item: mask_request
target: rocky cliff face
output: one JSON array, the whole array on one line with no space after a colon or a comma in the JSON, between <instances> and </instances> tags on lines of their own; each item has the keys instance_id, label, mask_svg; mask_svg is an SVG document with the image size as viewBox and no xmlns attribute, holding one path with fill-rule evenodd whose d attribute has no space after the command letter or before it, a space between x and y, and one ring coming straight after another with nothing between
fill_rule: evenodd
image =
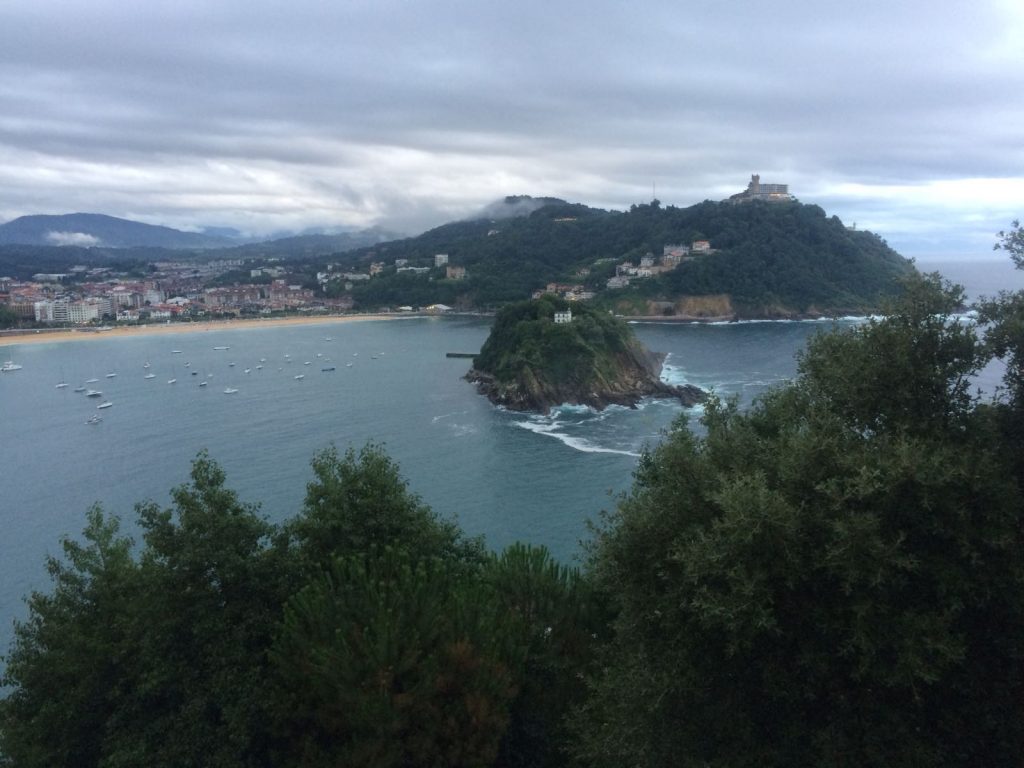
<instances>
[{"instance_id":1,"label":"rocky cliff face","mask_svg":"<svg viewBox=\"0 0 1024 768\"><path fill-rule=\"evenodd\" d=\"M614 355L601 366L591 370L572 371L569 375L552 376L549 371L533 366L523 366L513 381L500 381L488 372L471 369L464 378L476 384L478 392L485 395L494 403L513 410L548 413L552 407L562 404L586 405L599 410L613 404L634 407L643 397L663 397L676 398L686 407L692 406L702 401L707 394L692 385L674 386L663 382L660 377L664 355L650 352L635 340L628 348Z\"/></svg>"}]
</instances>

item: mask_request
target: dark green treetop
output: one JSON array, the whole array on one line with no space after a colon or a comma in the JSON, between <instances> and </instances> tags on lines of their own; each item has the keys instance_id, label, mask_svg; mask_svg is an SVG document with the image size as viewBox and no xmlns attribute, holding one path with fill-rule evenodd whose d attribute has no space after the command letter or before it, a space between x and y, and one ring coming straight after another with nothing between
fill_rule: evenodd
<instances>
[{"instance_id":1,"label":"dark green treetop","mask_svg":"<svg viewBox=\"0 0 1024 768\"><path fill-rule=\"evenodd\" d=\"M576 757L586 765L774 766L802 765L931 766L1014 765L1024 745L1024 648L1024 563L1021 521L1024 501L1014 468L1022 443L1000 427L1006 407L978 404L967 380L986 357L975 329L950 313L962 296L932 276L914 279L890 316L810 342L795 383L764 396L745 414L729 403L709 403L701 437L680 422L664 442L641 459L633 489L600 531L590 560L591 572L618 611L615 634L576 721Z\"/></svg>"},{"instance_id":2,"label":"dark green treetop","mask_svg":"<svg viewBox=\"0 0 1024 768\"><path fill-rule=\"evenodd\" d=\"M535 300L510 304L499 312L489 335L473 363L475 369L491 374L500 382L510 382L527 373L534 376L542 375L561 380L597 375L614 376L616 372L616 360L639 346L630 327L609 314L578 303L570 303L549 294ZM572 322L560 324L554 322L554 313L572 310ZM585 386L589 380L579 382Z\"/></svg>"}]
</instances>

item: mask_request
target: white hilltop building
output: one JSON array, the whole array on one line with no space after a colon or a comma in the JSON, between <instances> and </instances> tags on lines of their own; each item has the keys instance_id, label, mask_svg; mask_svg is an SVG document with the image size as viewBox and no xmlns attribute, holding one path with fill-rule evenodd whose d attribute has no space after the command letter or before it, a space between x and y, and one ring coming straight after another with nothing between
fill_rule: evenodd
<instances>
[{"instance_id":1,"label":"white hilltop building","mask_svg":"<svg viewBox=\"0 0 1024 768\"><path fill-rule=\"evenodd\" d=\"M730 196L726 202L737 203L744 203L759 200L769 202L784 202L791 201L795 198L788 192L788 184L768 183L761 183L759 174L753 174L745 191Z\"/></svg>"}]
</instances>

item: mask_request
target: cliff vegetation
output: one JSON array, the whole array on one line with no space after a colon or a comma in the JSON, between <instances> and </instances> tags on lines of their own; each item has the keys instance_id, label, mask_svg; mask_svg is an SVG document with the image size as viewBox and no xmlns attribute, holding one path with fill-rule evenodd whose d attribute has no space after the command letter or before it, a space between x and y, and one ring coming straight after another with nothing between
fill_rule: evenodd
<instances>
[{"instance_id":1,"label":"cliff vegetation","mask_svg":"<svg viewBox=\"0 0 1024 768\"><path fill-rule=\"evenodd\" d=\"M663 356L649 351L639 342L627 324L605 312L577 303L572 304L552 296L545 296L537 300L509 304L499 312L490 334L466 377L495 403L512 409L546 412L552 407L563 403L587 405L599 409L611 404L634 405L644 396L676 397L689 406L703 399L703 393L694 386L674 387L660 380ZM557 313L569 313L570 321L558 323L554 319Z\"/></svg>"}]
</instances>

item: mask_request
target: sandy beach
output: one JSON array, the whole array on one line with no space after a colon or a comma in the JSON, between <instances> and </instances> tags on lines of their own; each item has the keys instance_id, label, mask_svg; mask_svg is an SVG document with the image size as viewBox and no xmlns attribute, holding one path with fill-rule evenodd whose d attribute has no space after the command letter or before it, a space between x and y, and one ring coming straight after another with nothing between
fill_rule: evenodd
<instances>
[{"instance_id":1,"label":"sandy beach","mask_svg":"<svg viewBox=\"0 0 1024 768\"><path fill-rule=\"evenodd\" d=\"M213 330L240 329L253 329L277 326L331 324L377 320L395 320L424 315L404 313L392 314L329 315L219 320L215 321L160 323L131 326L116 326L101 330L94 328L68 329L35 329L0 332L0 347L16 345L76 341L86 341L119 337L196 333Z\"/></svg>"}]
</instances>

